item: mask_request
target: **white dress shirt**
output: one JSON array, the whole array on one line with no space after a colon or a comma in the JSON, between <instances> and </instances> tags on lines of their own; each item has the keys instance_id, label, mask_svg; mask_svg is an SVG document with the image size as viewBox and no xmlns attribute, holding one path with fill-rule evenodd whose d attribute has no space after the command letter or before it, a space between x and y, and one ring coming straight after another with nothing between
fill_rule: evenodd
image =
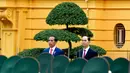
<instances>
[{"instance_id":1,"label":"white dress shirt","mask_svg":"<svg viewBox=\"0 0 130 73\"><path fill-rule=\"evenodd\" d=\"M83 56L84 58L84 49L85 51L85 55L86 55L90 47L89 45L86 49L83 48L82 58Z\"/></svg>"},{"instance_id":2,"label":"white dress shirt","mask_svg":"<svg viewBox=\"0 0 130 73\"><path fill-rule=\"evenodd\" d=\"M53 54L56 47L55 45L53 48L51 48L49 49L49 53L51 53L51 49L52 49L52 55Z\"/></svg>"}]
</instances>

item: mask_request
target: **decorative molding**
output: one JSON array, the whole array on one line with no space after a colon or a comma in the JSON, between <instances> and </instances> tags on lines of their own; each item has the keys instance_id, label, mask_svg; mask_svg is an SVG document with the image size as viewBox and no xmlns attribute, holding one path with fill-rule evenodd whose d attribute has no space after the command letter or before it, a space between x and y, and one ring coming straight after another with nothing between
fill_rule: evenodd
<instances>
[{"instance_id":1,"label":"decorative molding","mask_svg":"<svg viewBox=\"0 0 130 73\"><path fill-rule=\"evenodd\" d=\"M13 17L13 9L8 8L5 12L7 14L5 14L8 19L11 19L9 18Z\"/></svg>"},{"instance_id":2,"label":"decorative molding","mask_svg":"<svg viewBox=\"0 0 130 73\"><path fill-rule=\"evenodd\" d=\"M13 9L9 8L5 8L7 9L3 8L5 9L0 8L0 20L8 20L12 22L13 13Z\"/></svg>"},{"instance_id":3,"label":"decorative molding","mask_svg":"<svg viewBox=\"0 0 130 73\"><path fill-rule=\"evenodd\" d=\"M9 36L13 33L10 32L6 32L8 33L5 33L5 35Z\"/></svg>"},{"instance_id":4,"label":"decorative molding","mask_svg":"<svg viewBox=\"0 0 130 73\"><path fill-rule=\"evenodd\" d=\"M17 28L2 28L2 31L17 31L19 29Z\"/></svg>"}]
</instances>

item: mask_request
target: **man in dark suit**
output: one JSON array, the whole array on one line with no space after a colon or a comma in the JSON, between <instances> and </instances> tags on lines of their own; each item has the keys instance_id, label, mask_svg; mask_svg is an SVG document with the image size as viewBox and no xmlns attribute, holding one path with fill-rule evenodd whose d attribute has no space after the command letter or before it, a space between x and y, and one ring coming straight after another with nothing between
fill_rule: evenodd
<instances>
[{"instance_id":1,"label":"man in dark suit","mask_svg":"<svg viewBox=\"0 0 130 73\"><path fill-rule=\"evenodd\" d=\"M49 48L44 49L43 52L43 53L46 52L52 54L54 56L60 55L64 55L64 51L56 47L56 44L58 40L53 36L50 36L48 40Z\"/></svg>"},{"instance_id":2,"label":"man in dark suit","mask_svg":"<svg viewBox=\"0 0 130 73\"><path fill-rule=\"evenodd\" d=\"M94 57L98 56L97 52L96 52L90 48L89 44L90 42L90 38L86 36L84 36L83 35L82 40L83 49L79 50L77 53L77 57L81 57L84 58L88 60Z\"/></svg>"}]
</instances>

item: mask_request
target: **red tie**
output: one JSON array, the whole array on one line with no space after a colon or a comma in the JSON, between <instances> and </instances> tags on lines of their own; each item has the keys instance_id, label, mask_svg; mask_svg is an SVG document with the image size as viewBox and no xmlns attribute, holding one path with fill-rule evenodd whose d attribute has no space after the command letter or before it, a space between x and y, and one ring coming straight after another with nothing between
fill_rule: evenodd
<instances>
[{"instance_id":1,"label":"red tie","mask_svg":"<svg viewBox=\"0 0 130 73\"><path fill-rule=\"evenodd\" d=\"M85 49L84 51L83 58L84 58L86 54L85 55L86 51Z\"/></svg>"},{"instance_id":2,"label":"red tie","mask_svg":"<svg viewBox=\"0 0 130 73\"><path fill-rule=\"evenodd\" d=\"M53 49L51 47L50 50L50 54L52 54Z\"/></svg>"}]
</instances>

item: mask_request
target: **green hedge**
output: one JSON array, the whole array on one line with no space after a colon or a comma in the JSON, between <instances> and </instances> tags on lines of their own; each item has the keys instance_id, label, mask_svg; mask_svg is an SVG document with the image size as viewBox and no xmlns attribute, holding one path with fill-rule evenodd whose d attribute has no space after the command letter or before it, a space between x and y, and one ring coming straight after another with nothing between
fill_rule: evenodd
<instances>
[{"instance_id":1,"label":"green hedge","mask_svg":"<svg viewBox=\"0 0 130 73\"><path fill-rule=\"evenodd\" d=\"M30 49L26 49L23 51L19 53L18 52L18 56L23 57L29 57L27 56L32 57L33 57L37 58L42 52L45 48L34 48ZM106 50L105 50L102 48L98 46L94 45L90 45L90 48L94 50L98 53L99 56L102 56L106 54ZM83 46L79 46L74 48L73 48L70 53L70 57L71 59L76 58L76 55L77 51L78 51L83 48ZM64 50L67 56L67 51L68 53L67 49L64 49Z\"/></svg>"},{"instance_id":2,"label":"green hedge","mask_svg":"<svg viewBox=\"0 0 130 73\"><path fill-rule=\"evenodd\" d=\"M26 49L21 52L18 53L18 56L23 57L33 57L37 58L42 52L44 49L45 48L33 48L31 49Z\"/></svg>"}]
</instances>

